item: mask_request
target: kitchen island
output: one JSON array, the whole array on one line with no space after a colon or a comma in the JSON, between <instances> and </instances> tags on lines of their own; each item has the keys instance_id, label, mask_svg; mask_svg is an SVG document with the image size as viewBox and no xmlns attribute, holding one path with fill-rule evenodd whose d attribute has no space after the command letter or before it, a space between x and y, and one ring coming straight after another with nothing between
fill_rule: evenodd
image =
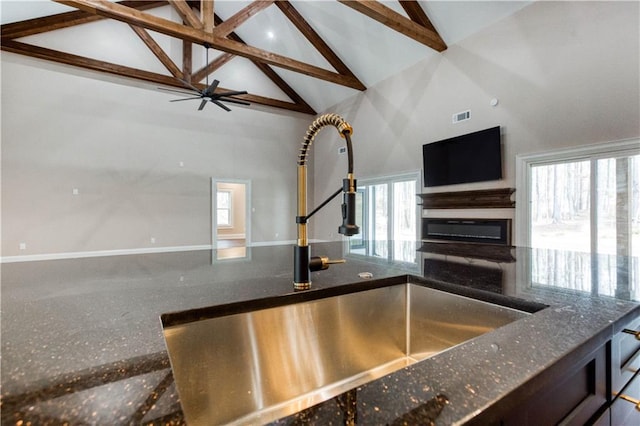
<instances>
[{"instance_id":1,"label":"kitchen island","mask_svg":"<svg viewBox=\"0 0 640 426\"><path fill-rule=\"evenodd\" d=\"M224 250L181 252L2 264L2 424L181 424L185 423L166 351L159 315L236 303L265 303L292 294L292 246L246 247L231 255ZM387 257L369 256L340 243L312 244L312 252L348 261L313 274L312 293L380 280L419 281L431 287L529 311L531 315L286 418L277 420L275 424L340 424L350 420L360 424L450 424L507 422L535 409L535 403L562 385L565 375L571 382L574 372L601 374L601 359L623 329L640 318L637 260L526 248L509 248L506 256L483 255L479 247L472 256L453 254L411 242L414 261L399 261ZM608 417L607 409L612 399L607 370L602 382L591 384L592 394L577 397L582 406L596 407L587 414L601 422ZM360 278L360 272L371 272L372 278Z\"/></svg>"}]
</instances>

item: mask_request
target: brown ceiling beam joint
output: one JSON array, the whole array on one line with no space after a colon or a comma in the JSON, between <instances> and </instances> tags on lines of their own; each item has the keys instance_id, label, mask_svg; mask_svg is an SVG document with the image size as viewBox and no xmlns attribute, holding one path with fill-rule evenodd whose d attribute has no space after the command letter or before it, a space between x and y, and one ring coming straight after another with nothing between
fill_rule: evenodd
<instances>
[{"instance_id":1,"label":"brown ceiling beam joint","mask_svg":"<svg viewBox=\"0 0 640 426\"><path fill-rule=\"evenodd\" d=\"M228 35L254 15L265 9L275 2L273 0L262 0L258 1L255 1L250 4L214 28L213 34L218 37L225 37Z\"/></svg>"},{"instance_id":2,"label":"brown ceiling beam joint","mask_svg":"<svg viewBox=\"0 0 640 426\"><path fill-rule=\"evenodd\" d=\"M439 52L446 50L447 46L437 33L396 12L378 1L368 0L337 0L341 3L355 10L404 35Z\"/></svg>"},{"instance_id":3,"label":"brown ceiling beam joint","mask_svg":"<svg viewBox=\"0 0 640 426\"><path fill-rule=\"evenodd\" d=\"M297 104L303 106L308 113L316 115L315 110L285 81L268 65L257 61L251 60L254 65L264 74L293 101ZM247 44L235 32L231 32L228 37L240 43ZM222 19L215 15L215 25L218 25L222 23Z\"/></svg>"},{"instance_id":4,"label":"brown ceiling beam joint","mask_svg":"<svg viewBox=\"0 0 640 426\"><path fill-rule=\"evenodd\" d=\"M184 78L182 71L178 67L144 28L133 25L129 25L132 29L139 37L157 58L173 76L180 79Z\"/></svg>"},{"instance_id":5,"label":"brown ceiling beam joint","mask_svg":"<svg viewBox=\"0 0 640 426\"><path fill-rule=\"evenodd\" d=\"M276 4L281 11L307 39L316 49L340 74L347 75L357 78L347 66L330 47L326 44L322 38L293 6L289 1L278 1Z\"/></svg>"},{"instance_id":6,"label":"brown ceiling beam joint","mask_svg":"<svg viewBox=\"0 0 640 426\"><path fill-rule=\"evenodd\" d=\"M413 0L399 0L401 5L411 20L428 29L439 35L436 29L425 12L417 1Z\"/></svg>"},{"instance_id":7,"label":"brown ceiling beam joint","mask_svg":"<svg viewBox=\"0 0 640 426\"><path fill-rule=\"evenodd\" d=\"M359 90L367 90L358 80L351 76L346 76L318 67L273 53L224 38L216 37L201 30L197 30L171 21L134 10L114 3L95 0L53 0L59 3L97 14L109 17L127 23L136 25L178 38L202 45L208 44L215 49L286 69L330 82Z\"/></svg>"},{"instance_id":8,"label":"brown ceiling beam joint","mask_svg":"<svg viewBox=\"0 0 640 426\"><path fill-rule=\"evenodd\" d=\"M202 30L204 26L199 17L190 7L185 0L169 0L169 3L173 8L180 16L184 22L188 24L191 28Z\"/></svg>"}]
</instances>

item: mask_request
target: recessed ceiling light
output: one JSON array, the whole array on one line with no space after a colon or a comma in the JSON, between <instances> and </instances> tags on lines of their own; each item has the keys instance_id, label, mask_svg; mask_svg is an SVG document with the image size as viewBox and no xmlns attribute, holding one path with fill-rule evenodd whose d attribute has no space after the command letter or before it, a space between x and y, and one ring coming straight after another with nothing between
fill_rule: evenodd
<instances>
[{"instance_id":1,"label":"recessed ceiling light","mask_svg":"<svg viewBox=\"0 0 640 426\"><path fill-rule=\"evenodd\" d=\"M266 36L267 34L268 39L274 39L275 37L275 35L273 31L267 31Z\"/></svg>"}]
</instances>

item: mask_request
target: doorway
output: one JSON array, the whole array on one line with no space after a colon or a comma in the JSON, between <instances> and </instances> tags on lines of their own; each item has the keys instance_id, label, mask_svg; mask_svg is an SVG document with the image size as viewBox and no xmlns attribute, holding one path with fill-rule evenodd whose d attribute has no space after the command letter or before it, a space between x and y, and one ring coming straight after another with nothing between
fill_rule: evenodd
<instances>
[{"instance_id":1,"label":"doorway","mask_svg":"<svg viewBox=\"0 0 640 426\"><path fill-rule=\"evenodd\" d=\"M212 245L213 249L225 250L230 253L235 251L239 252L250 244L251 226L250 214L251 208L251 182L248 180L226 179L212 178L212 215Z\"/></svg>"}]
</instances>

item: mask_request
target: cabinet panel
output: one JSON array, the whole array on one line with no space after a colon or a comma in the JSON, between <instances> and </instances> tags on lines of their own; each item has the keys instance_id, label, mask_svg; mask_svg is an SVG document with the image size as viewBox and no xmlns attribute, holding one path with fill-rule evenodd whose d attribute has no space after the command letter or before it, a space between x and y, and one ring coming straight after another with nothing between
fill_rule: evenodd
<instances>
[{"instance_id":1,"label":"cabinet panel","mask_svg":"<svg viewBox=\"0 0 640 426\"><path fill-rule=\"evenodd\" d=\"M640 368L640 339L631 333L622 331L616 334L612 340L612 392L614 397L621 393L630 397L636 400L640 400L640 380L638 372ZM611 425L640 424L640 413L634 403L624 400L617 396L611 407ZM636 318L626 326L625 330L636 331L640 330L640 318Z\"/></svg>"},{"instance_id":2,"label":"cabinet panel","mask_svg":"<svg viewBox=\"0 0 640 426\"><path fill-rule=\"evenodd\" d=\"M511 412L503 421L502 425L537 425L546 424L583 425L599 419L603 424L608 424L608 417L603 413L606 408L607 400L607 357L608 345L604 345L587 357L576 361L570 369L556 372L555 376L556 382L537 393L524 404Z\"/></svg>"}]
</instances>

